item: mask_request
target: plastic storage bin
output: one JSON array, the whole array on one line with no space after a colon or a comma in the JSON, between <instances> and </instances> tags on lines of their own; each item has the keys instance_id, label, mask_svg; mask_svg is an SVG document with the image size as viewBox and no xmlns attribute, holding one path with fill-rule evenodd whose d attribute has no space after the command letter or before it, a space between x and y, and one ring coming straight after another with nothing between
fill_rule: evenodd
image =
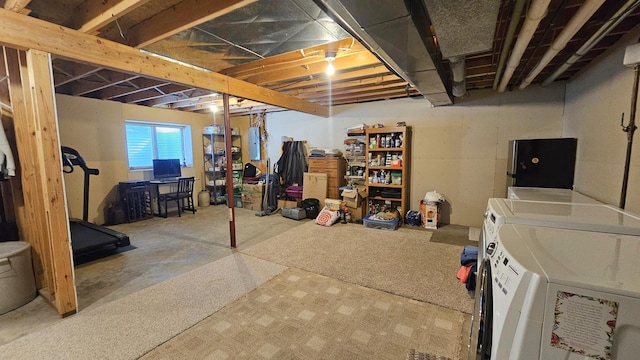
<instances>
[{"instance_id":1,"label":"plastic storage bin","mask_svg":"<svg viewBox=\"0 0 640 360\"><path fill-rule=\"evenodd\" d=\"M365 227L378 229L391 230L396 230L398 227L399 219L397 218L387 221L371 219L372 213L363 218L363 224Z\"/></svg>"},{"instance_id":2,"label":"plastic storage bin","mask_svg":"<svg viewBox=\"0 0 640 360\"><path fill-rule=\"evenodd\" d=\"M0 314L3 314L26 304L36 297L37 292L31 258L31 247L29 243L22 241L10 241L8 242L0 242Z\"/></svg>"}]
</instances>

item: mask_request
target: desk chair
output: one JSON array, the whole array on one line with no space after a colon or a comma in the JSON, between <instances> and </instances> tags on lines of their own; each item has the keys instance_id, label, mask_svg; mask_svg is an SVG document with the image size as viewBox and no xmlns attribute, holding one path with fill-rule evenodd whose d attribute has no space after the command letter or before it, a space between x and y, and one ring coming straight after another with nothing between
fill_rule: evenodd
<instances>
[{"instance_id":1,"label":"desk chair","mask_svg":"<svg viewBox=\"0 0 640 360\"><path fill-rule=\"evenodd\" d=\"M195 215L196 209L194 206L193 197L194 177L190 177L186 178L179 178L177 184L176 191L158 195L160 202L164 201L164 216L166 219L168 210L167 209L168 202L172 201L176 201L178 208L178 213L181 217L181 213L185 210L191 210ZM185 199L188 201L185 207Z\"/></svg>"}]
</instances>

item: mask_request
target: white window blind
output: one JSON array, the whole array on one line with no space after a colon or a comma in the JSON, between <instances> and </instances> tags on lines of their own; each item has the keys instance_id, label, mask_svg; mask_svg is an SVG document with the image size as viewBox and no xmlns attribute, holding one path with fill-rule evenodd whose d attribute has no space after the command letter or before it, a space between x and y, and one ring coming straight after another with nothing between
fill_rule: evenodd
<instances>
[{"instance_id":1,"label":"white window blind","mask_svg":"<svg viewBox=\"0 0 640 360\"><path fill-rule=\"evenodd\" d=\"M152 168L152 159L180 159L182 166L192 166L191 144L189 142L191 137L190 126L174 124L168 124L148 123L136 121L126 121L125 125L126 129L126 139L129 167L132 170L148 170Z\"/></svg>"}]
</instances>

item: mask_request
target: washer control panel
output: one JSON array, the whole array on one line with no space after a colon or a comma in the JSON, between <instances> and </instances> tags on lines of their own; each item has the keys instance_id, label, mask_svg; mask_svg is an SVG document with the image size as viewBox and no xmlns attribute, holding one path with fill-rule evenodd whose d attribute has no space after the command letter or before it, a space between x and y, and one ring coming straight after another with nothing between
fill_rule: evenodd
<instances>
[{"instance_id":1,"label":"washer control panel","mask_svg":"<svg viewBox=\"0 0 640 360\"><path fill-rule=\"evenodd\" d=\"M494 289L494 295L497 293L501 293L507 296L512 296L511 292L514 292L517 285L520 282L522 273L520 265L510 257L501 245L499 241L489 242L486 249L486 253L490 260L492 270Z\"/></svg>"}]
</instances>

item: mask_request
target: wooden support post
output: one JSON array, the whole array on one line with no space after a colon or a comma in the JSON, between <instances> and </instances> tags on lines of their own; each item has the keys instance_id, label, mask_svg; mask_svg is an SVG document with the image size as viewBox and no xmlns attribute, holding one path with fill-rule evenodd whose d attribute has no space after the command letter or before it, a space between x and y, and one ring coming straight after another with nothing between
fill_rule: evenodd
<instances>
[{"instance_id":1,"label":"wooden support post","mask_svg":"<svg viewBox=\"0 0 640 360\"><path fill-rule=\"evenodd\" d=\"M236 248L235 216L235 199L233 179L232 152L231 153L232 141L232 132L230 124L229 94L224 93L223 96L224 120L225 130L225 143L226 165L227 169L226 174L227 192L227 196L229 207L230 244L231 248Z\"/></svg>"},{"instance_id":2,"label":"wooden support post","mask_svg":"<svg viewBox=\"0 0 640 360\"><path fill-rule=\"evenodd\" d=\"M38 286L42 294L47 294L54 307L62 316L77 312L77 305L68 219L65 201L59 140L52 75L50 54L36 50L29 50L25 52L7 49L7 63L9 72L11 101L14 111L14 124L20 169L24 210L18 212L18 225L23 238L32 245L34 254L34 266Z\"/></svg>"}]
</instances>

